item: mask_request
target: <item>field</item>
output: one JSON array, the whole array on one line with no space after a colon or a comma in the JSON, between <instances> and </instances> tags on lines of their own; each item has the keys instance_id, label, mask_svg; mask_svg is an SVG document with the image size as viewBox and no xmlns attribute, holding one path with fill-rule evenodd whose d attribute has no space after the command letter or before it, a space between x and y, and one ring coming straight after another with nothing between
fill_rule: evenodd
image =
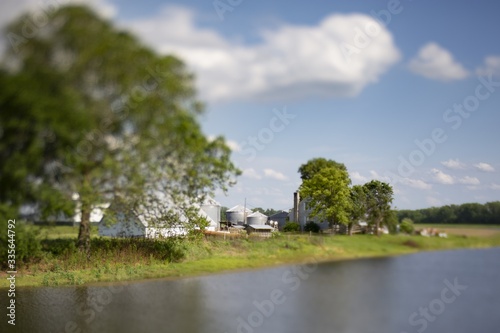
<instances>
[{"instance_id":1,"label":"field","mask_svg":"<svg viewBox=\"0 0 500 333\"><path fill-rule=\"evenodd\" d=\"M79 227L77 226L39 226L29 225L28 228L35 231L37 234L38 238L43 239L55 239L59 238L63 239L72 238L76 239L78 235ZM91 226L91 237L98 237L98 233L97 226Z\"/></svg>"},{"instance_id":2,"label":"field","mask_svg":"<svg viewBox=\"0 0 500 333\"><path fill-rule=\"evenodd\" d=\"M286 264L398 255L413 253L421 251L467 248L482 248L500 246L500 234L496 228L472 228L467 225L460 228L441 228L461 233L465 230L468 236L456 235L450 232L448 238L395 235L386 235L379 237L368 235L343 236L295 234L280 233L275 237L265 239L253 237L227 240L218 238L199 236L191 239L175 240L120 239L99 238L93 230L92 247L92 256L88 258L77 250L74 244L79 229L75 227L35 227L44 247L44 253L42 257L18 269L16 280L17 286L42 286L77 285L108 281L123 281L170 277L174 278L265 267ZM4 277L5 273L0 273L0 287L7 287L7 281Z\"/></svg>"},{"instance_id":3,"label":"field","mask_svg":"<svg viewBox=\"0 0 500 333\"><path fill-rule=\"evenodd\" d=\"M445 232L449 235L455 235L473 237L487 237L496 236L500 235L500 226L496 225L478 225L456 224L415 224L415 229L429 228L433 228Z\"/></svg>"}]
</instances>

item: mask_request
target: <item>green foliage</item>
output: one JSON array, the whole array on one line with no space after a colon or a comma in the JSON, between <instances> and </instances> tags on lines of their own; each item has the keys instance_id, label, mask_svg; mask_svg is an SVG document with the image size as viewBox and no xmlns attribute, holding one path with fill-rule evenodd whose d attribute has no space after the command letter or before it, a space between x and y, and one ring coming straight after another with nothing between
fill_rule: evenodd
<instances>
[{"instance_id":1,"label":"green foliage","mask_svg":"<svg viewBox=\"0 0 500 333\"><path fill-rule=\"evenodd\" d=\"M347 172L347 169L344 164L332 160L328 160L324 158L314 158L299 167L298 171L301 175L301 179L304 181L305 180L311 179L320 171L327 168L334 168L342 170Z\"/></svg>"},{"instance_id":2,"label":"green foliage","mask_svg":"<svg viewBox=\"0 0 500 333\"><path fill-rule=\"evenodd\" d=\"M16 215L11 207L0 205L0 252L2 255L0 261L0 265L2 269L7 268L8 260L10 259L7 254L15 255L15 259L16 269L26 264L39 259L41 255L41 245L34 230L30 230L22 221L13 219ZM15 223L9 223L9 220L15 220ZM16 227L9 229L9 224ZM8 230L11 230L10 237Z\"/></svg>"},{"instance_id":3,"label":"green foliage","mask_svg":"<svg viewBox=\"0 0 500 333\"><path fill-rule=\"evenodd\" d=\"M98 204L113 201L120 204L110 207L126 207L127 211L150 213L150 224L165 223L165 214L173 211L158 211L166 201L175 206L184 205L188 207L219 189L226 191L240 172L230 160L231 151L223 137L208 140L197 121L203 109L196 97L192 76L180 60L171 56L160 56L145 46L128 32L121 31L86 7L76 6L63 6L48 14L48 19L41 32L7 52L2 65L16 63L15 69L10 66L8 72L0 70L0 107L0 182L0 201L16 206L29 203L42 207L45 217L63 212L73 216L74 202L70 199L73 193L78 193L82 220L78 246L88 248L90 211ZM21 16L6 29L13 34L22 35L25 21Z\"/></svg>"},{"instance_id":4,"label":"green foliage","mask_svg":"<svg viewBox=\"0 0 500 333\"><path fill-rule=\"evenodd\" d=\"M316 172L312 178L306 178L302 183L299 190L301 195L307 202L307 207L311 210L310 217L317 217L321 220L327 220L331 224L335 223L348 224L352 204L350 198L351 193L349 188L350 180L347 171L342 168L334 167L327 167Z\"/></svg>"},{"instance_id":5,"label":"green foliage","mask_svg":"<svg viewBox=\"0 0 500 333\"><path fill-rule=\"evenodd\" d=\"M398 218L401 220L405 218L411 218L416 224L420 223L427 224L500 224L500 201L484 203L483 204L475 203L468 203L460 205L448 205L440 207L434 207L425 209L413 210L402 210L398 211Z\"/></svg>"},{"instance_id":6,"label":"green foliage","mask_svg":"<svg viewBox=\"0 0 500 333\"><path fill-rule=\"evenodd\" d=\"M408 218L404 218L401 223L400 226L400 231L409 234L413 234L414 230L414 225L412 220Z\"/></svg>"},{"instance_id":7,"label":"green foliage","mask_svg":"<svg viewBox=\"0 0 500 333\"><path fill-rule=\"evenodd\" d=\"M366 196L366 211L368 218L369 222L375 224L377 229L377 234L379 233L379 229L381 225L386 219L391 210L391 205L393 198L393 191L392 187L388 184L377 180L373 180L363 185Z\"/></svg>"},{"instance_id":8,"label":"green foliage","mask_svg":"<svg viewBox=\"0 0 500 333\"><path fill-rule=\"evenodd\" d=\"M298 232L300 231L300 227L299 223L293 222L288 222L284 225L283 230L285 232Z\"/></svg>"},{"instance_id":9,"label":"green foliage","mask_svg":"<svg viewBox=\"0 0 500 333\"><path fill-rule=\"evenodd\" d=\"M308 232L319 233L320 231L320 226L316 223L312 221L310 221L306 223L304 227L304 231Z\"/></svg>"}]
</instances>

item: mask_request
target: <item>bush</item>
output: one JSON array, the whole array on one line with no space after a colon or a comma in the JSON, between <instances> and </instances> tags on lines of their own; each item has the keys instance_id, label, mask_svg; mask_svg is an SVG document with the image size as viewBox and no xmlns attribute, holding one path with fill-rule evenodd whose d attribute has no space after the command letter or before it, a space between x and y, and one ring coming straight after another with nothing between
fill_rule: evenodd
<instances>
[{"instance_id":1,"label":"bush","mask_svg":"<svg viewBox=\"0 0 500 333\"><path fill-rule=\"evenodd\" d=\"M284 226L283 231L286 232L299 232L300 230L300 225L298 223L294 222L287 222Z\"/></svg>"},{"instance_id":2,"label":"bush","mask_svg":"<svg viewBox=\"0 0 500 333\"><path fill-rule=\"evenodd\" d=\"M0 251L1 255L0 264L3 269L7 268L9 249L13 255L12 250L15 250L15 261L17 268L29 262L29 261L39 259L41 256L41 246L40 242L37 238L35 232L31 229L22 221L15 219L16 215L16 211L10 207L4 205L0 205ZM11 230L15 233L11 233L12 237L9 237L8 230L9 224L15 226L15 228L11 227ZM9 220L15 220L15 224L9 222ZM15 248L10 247L15 243Z\"/></svg>"},{"instance_id":3,"label":"bush","mask_svg":"<svg viewBox=\"0 0 500 333\"><path fill-rule=\"evenodd\" d=\"M320 229L320 226L316 223L312 221L309 221L304 227L304 231L308 232L319 233Z\"/></svg>"},{"instance_id":4,"label":"bush","mask_svg":"<svg viewBox=\"0 0 500 333\"><path fill-rule=\"evenodd\" d=\"M401 223L400 226L400 231L409 234L413 234L414 230L414 225L412 220L408 218L404 218Z\"/></svg>"}]
</instances>

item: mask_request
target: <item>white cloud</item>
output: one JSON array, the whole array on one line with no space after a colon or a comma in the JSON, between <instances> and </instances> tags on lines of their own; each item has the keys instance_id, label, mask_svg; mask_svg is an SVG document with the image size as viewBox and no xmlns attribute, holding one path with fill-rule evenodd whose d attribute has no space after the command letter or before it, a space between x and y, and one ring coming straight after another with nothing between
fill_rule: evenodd
<instances>
[{"instance_id":1,"label":"white cloud","mask_svg":"<svg viewBox=\"0 0 500 333\"><path fill-rule=\"evenodd\" d=\"M428 190L432 188L432 185L425 182L421 180L414 179L408 178L402 178L398 180L403 184L417 189Z\"/></svg>"},{"instance_id":2,"label":"white cloud","mask_svg":"<svg viewBox=\"0 0 500 333\"><path fill-rule=\"evenodd\" d=\"M382 175L381 175L377 172L375 170L371 170L370 173L371 179L372 179L378 180L384 182L391 183L391 181L390 177Z\"/></svg>"},{"instance_id":3,"label":"white cloud","mask_svg":"<svg viewBox=\"0 0 500 333\"><path fill-rule=\"evenodd\" d=\"M446 174L440 170L434 168L431 171L433 178L436 182L441 184L450 185L455 183L454 178L450 175Z\"/></svg>"},{"instance_id":4,"label":"white cloud","mask_svg":"<svg viewBox=\"0 0 500 333\"><path fill-rule=\"evenodd\" d=\"M441 162L441 164L450 169L457 169L455 170L465 169L466 165L458 160L459 159L452 160L454 159L449 159L449 160Z\"/></svg>"},{"instance_id":5,"label":"white cloud","mask_svg":"<svg viewBox=\"0 0 500 333\"><path fill-rule=\"evenodd\" d=\"M375 82L400 58L400 54L394 43L392 34L371 17L363 14L334 14L311 26L284 24L275 29L262 31L260 43L248 45L229 39L213 29L197 27L195 12L182 7L167 6L155 16L126 22L125 25L129 27L148 43L164 54L171 53L181 56L197 75L199 88L202 98L212 100L244 99L249 97L272 98L293 98L301 95L346 96L353 96L360 93L367 85ZM365 27L369 23L380 26L380 33L372 39L370 45L347 58L341 50L341 45L354 44L357 29Z\"/></svg>"},{"instance_id":6,"label":"white cloud","mask_svg":"<svg viewBox=\"0 0 500 333\"><path fill-rule=\"evenodd\" d=\"M425 198L427 199L426 200L429 205L434 206L440 206L442 205L442 201L434 197L429 196Z\"/></svg>"},{"instance_id":7,"label":"white cloud","mask_svg":"<svg viewBox=\"0 0 500 333\"><path fill-rule=\"evenodd\" d=\"M500 56L490 56L485 58L483 66L477 68L476 70L476 74L481 76L488 75L500 75Z\"/></svg>"},{"instance_id":8,"label":"white cloud","mask_svg":"<svg viewBox=\"0 0 500 333\"><path fill-rule=\"evenodd\" d=\"M479 179L475 177L466 176L458 180L459 183L467 185L479 185L480 183Z\"/></svg>"},{"instance_id":9,"label":"white cloud","mask_svg":"<svg viewBox=\"0 0 500 333\"><path fill-rule=\"evenodd\" d=\"M241 147L238 142L237 142L233 140L226 140L226 144L232 151L237 152L241 151Z\"/></svg>"},{"instance_id":10,"label":"white cloud","mask_svg":"<svg viewBox=\"0 0 500 333\"><path fill-rule=\"evenodd\" d=\"M491 189L496 190L500 190L500 184L492 183L490 186Z\"/></svg>"},{"instance_id":11,"label":"white cloud","mask_svg":"<svg viewBox=\"0 0 500 333\"><path fill-rule=\"evenodd\" d=\"M411 60L409 64L409 67L412 72L430 79L442 81L450 81L463 79L468 76L468 71L459 63L455 61L451 53L436 43L431 42L423 46L419 51L418 55Z\"/></svg>"},{"instance_id":12,"label":"white cloud","mask_svg":"<svg viewBox=\"0 0 500 333\"><path fill-rule=\"evenodd\" d=\"M288 177L287 177L282 173L272 169L264 169L264 173L265 177L266 177L282 181L284 181L288 180Z\"/></svg>"},{"instance_id":13,"label":"white cloud","mask_svg":"<svg viewBox=\"0 0 500 333\"><path fill-rule=\"evenodd\" d=\"M350 177L353 182L357 184L362 184L367 182L368 180L368 178L364 176L363 176L358 172L355 171L350 173Z\"/></svg>"},{"instance_id":14,"label":"white cloud","mask_svg":"<svg viewBox=\"0 0 500 333\"><path fill-rule=\"evenodd\" d=\"M257 171L252 168L246 168L248 169L243 170L243 176L249 178L254 179L258 179L256 180L262 179L262 177Z\"/></svg>"},{"instance_id":15,"label":"white cloud","mask_svg":"<svg viewBox=\"0 0 500 333\"><path fill-rule=\"evenodd\" d=\"M474 167L481 171L486 172L493 172L495 171L494 167L487 163L481 162L482 163L474 164Z\"/></svg>"}]
</instances>

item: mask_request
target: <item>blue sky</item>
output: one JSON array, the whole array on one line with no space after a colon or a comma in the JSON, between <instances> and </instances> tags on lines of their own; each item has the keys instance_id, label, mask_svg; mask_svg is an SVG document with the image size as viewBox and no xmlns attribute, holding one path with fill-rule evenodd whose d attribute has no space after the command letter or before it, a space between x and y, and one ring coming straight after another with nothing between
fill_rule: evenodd
<instances>
[{"instance_id":1,"label":"blue sky","mask_svg":"<svg viewBox=\"0 0 500 333\"><path fill-rule=\"evenodd\" d=\"M292 205L292 195L301 183L297 168L311 158L323 157L341 162L347 166L354 184L361 184L374 178L389 182L395 187L394 206L401 209L500 200L500 157L498 151L500 140L500 46L498 42L500 3L496 1L432 1L428 0L376 1L251 1L247 0L195 1L126 1L96 0L90 2L98 11L124 28L132 31L161 54L173 53L184 59L197 78L197 86L201 97L207 104L207 112L200 120L207 135L224 135L233 149L233 160L245 172L227 195L218 192L216 199L226 206L242 204L245 199L250 207L289 209ZM32 0L9 1L0 5L0 24L27 8L36 9L40 2ZM375 19L372 13L379 13L382 22ZM227 10L216 11L214 3Z\"/></svg>"}]
</instances>

